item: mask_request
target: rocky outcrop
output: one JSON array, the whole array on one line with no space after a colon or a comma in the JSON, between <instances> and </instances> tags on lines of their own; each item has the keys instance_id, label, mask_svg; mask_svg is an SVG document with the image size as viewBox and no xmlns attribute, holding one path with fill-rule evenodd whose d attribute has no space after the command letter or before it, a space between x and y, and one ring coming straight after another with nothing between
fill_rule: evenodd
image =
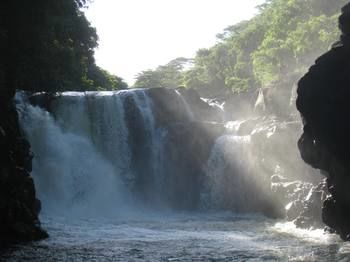
<instances>
[{"instance_id":1,"label":"rocky outcrop","mask_svg":"<svg viewBox=\"0 0 350 262\"><path fill-rule=\"evenodd\" d=\"M339 27L342 31L341 41L335 44L332 49L317 59L306 75L302 77L298 84L298 97L296 103L298 109L302 115L304 122L304 131L298 143L302 158L315 168L322 169L328 180L326 180L329 194L323 204L322 216L323 220L330 228L341 236L344 240L350 240L350 167L349 156L350 140L349 136L350 132L350 122L348 119L350 111L349 103L350 91L350 77L349 73L350 65L349 59L350 55L350 30L348 27L350 20L350 3L342 9L342 14L339 19Z\"/></svg>"},{"instance_id":2,"label":"rocky outcrop","mask_svg":"<svg viewBox=\"0 0 350 262\"><path fill-rule=\"evenodd\" d=\"M154 106L154 116L159 127L166 127L166 136L164 165L177 165L167 167L168 172L165 181L165 188L169 188L167 193L170 203L176 203L176 208L182 208L192 209L197 207L199 202L211 204L203 208L234 210L240 212L260 212L270 217L285 217L289 220L293 220L300 227L309 228L323 227L319 208L327 193L323 191L324 187L320 185L322 177L319 172L304 164L298 155L298 148L295 143L302 128L301 122L274 116L262 116L239 122L239 126L235 131L226 129L222 123L207 122L219 119L220 113L205 101L193 90L175 90L153 88L146 91L152 99ZM235 115L242 118L241 108L238 107ZM208 168L215 168L207 174L206 163L213 166ZM198 185L202 185L204 189L200 192ZM212 155L214 163L210 163ZM138 149L140 153L140 143Z\"/></svg>"},{"instance_id":3,"label":"rocky outcrop","mask_svg":"<svg viewBox=\"0 0 350 262\"><path fill-rule=\"evenodd\" d=\"M208 102L204 101L194 89L187 89L181 88L174 90L175 89L156 88L152 88L147 90L148 93L156 105L162 109L160 110L165 110L161 113L165 115L160 118L162 119L169 118L169 114L171 114L171 118L172 120L175 116L175 120L183 121L189 118L193 118L189 120L192 120L210 122L223 122L224 115L224 111L216 106L211 106Z\"/></svg>"},{"instance_id":4,"label":"rocky outcrop","mask_svg":"<svg viewBox=\"0 0 350 262\"><path fill-rule=\"evenodd\" d=\"M250 152L252 166L251 171L259 176L259 189L264 188L263 192L268 192L269 198L273 207L266 211L267 215L275 217L285 217L289 220L296 220L309 208L307 207L309 200L308 196L311 192L315 184L320 183L321 177L317 172L300 161L301 160L298 156L298 150L295 142L300 132L301 124L295 121L284 121L278 118L272 117L265 117L252 119L241 123L238 134L243 135L250 134L251 139ZM304 215L308 220L313 221L320 220L317 214L309 212Z\"/></svg>"},{"instance_id":5,"label":"rocky outcrop","mask_svg":"<svg viewBox=\"0 0 350 262\"><path fill-rule=\"evenodd\" d=\"M224 132L224 125L219 123L208 122L214 119L217 113L216 109L209 106L206 102L202 101L197 93L192 90L184 91L176 91L168 89L153 88L147 91L153 102L157 106L153 107L153 112L158 128L166 130L164 144L164 157L163 161L164 167L167 172L163 182L166 189L167 201L175 208L182 209L197 209L200 202L200 198L201 186L204 175L204 168L216 139Z\"/></svg>"},{"instance_id":6,"label":"rocky outcrop","mask_svg":"<svg viewBox=\"0 0 350 262\"><path fill-rule=\"evenodd\" d=\"M274 175L272 178L272 190L275 197L285 209L285 218L289 221L293 221L296 226L300 228L310 229L311 228L323 228L324 224L322 220L321 209L323 201L326 199L327 191L325 182L322 182L316 186L312 183L303 182L299 180L291 181L278 175Z\"/></svg>"},{"instance_id":7,"label":"rocky outcrop","mask_svg":"<svg viewBox=\"0 0 350 262\"><path fill-rule=\"evenodd\" d=\"M295 143L301 131L301 123L297 121L285 121L279 118L273 117L264 117L247 120L241 123L237 133L240 135L251 135L253 155L256 168L267 174L269 178L274 174L277 174L287 178L290 181L294 181L298 180L317 184L320 182L321 178L318 171L314 170L303 163L298 155L298 148Z\"/></svg>"},{"instance_id":8,"label":"rocky outcrop","mask_svg":"<svg viewBox=\"0 0 350 262\"><path fill-rule=\"evenodd\" d=\"M13 92L8 92L0 94L0 187L0 249L12 243L35 240L41 239L47 237L47 233L40 228L40 224L38 218L38 214L40 210L40 201L36 198L34 184L32 178L30 177L32 156L29 143L22 137L18 123L18 115L12 101Z\"/></svg>"}]
</instances>

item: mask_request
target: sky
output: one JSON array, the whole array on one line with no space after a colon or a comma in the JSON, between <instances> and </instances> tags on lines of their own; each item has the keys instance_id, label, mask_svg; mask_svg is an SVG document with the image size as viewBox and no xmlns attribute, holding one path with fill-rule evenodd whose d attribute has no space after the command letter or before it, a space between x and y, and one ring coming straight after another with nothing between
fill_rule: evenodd
<instances>
[{"instance_id":1,"label":"sky","mask_svg":"<svg viewBox=\"0 0 350 262\"><path fill-rule=\"evenodd\" d=\"M194 57L198 49L211 47L217 42L216 35L228 26L250 18L257 13L256 6L265 1L261 0L133 0L94 0L85 12L88 19L97 30L99 37L99 45L95 53L96 63L101 67L121 77L130 85L134 83L136 75L144 70L155 69L158 65L163 65L178 57Z\"/></svg>"}]
</instances>

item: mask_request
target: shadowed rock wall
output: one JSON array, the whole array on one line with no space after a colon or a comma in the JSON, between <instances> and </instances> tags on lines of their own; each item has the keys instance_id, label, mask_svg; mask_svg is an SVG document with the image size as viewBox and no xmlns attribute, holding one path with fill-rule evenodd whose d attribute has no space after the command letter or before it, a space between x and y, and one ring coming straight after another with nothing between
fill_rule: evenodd
<instances>
[{"instance_id":1,"label":"shadowed rock wall","mask_svg":"<svg viewBox=\"0 0 350 262\"><path fill-rule=\"evenodd\" d=\"M332 47L332 49L317 59L315 63L304 77L302 77L298 84L298 90L297 107L302 115L304 124L304 131L298 143L302 158L308 163L315 168L323 170L327 178L326 180L329 194L323 204L322 217L325 224L329 226L331 230L336 232L345 240L350 240L350 165L349 156L350 140L349 136L350 132L350 123L349 119L350 109L349 96L350 98L350 46L349 35L350 31L347 27L343 27L343 23L348 24L350 20L350 6L349 4L342 9L342 14L339 20L339 26L343 34L340 41Z\"/></svg>"},{"instance_id":2,"label":"shadowed rock wall","mask_svg":"<svg viewBox=\"0 0 350 262\"><path fill-rule=\"evenodd\" d=\"M38 214L40 210L40 201L36 198L33 180L30 176L32 156L29 143L23 137L20 132L17 112L12 99L14 92L1 86L0 101L0 249L5 247L9 244L18 242L36 240L47 237L47 233L40 228L40 224L38 218Z\"/></svg>"}]
</instances>

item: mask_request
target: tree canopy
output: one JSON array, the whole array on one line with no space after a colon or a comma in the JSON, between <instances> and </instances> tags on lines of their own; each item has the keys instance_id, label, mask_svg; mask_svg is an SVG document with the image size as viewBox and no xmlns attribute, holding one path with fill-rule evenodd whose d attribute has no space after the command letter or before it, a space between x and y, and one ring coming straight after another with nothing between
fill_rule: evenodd
<instances>
[{"instance_id":1,"label":"tree canopy","mask_svg":"<svg viewBox=\"0 0 350 262\"><path fill-rule=\"evenodd\" d=\"M142 86L168 85L168 87L181 85L190 88L194 88L209 95L225 92L241 92L249 89L266 88L285 79L289 75L301 75L317 56L328 49L331 44L337 40L339 33L337 27L337 20L341 7L348 2L344 0L268 0L263 4L259 6L259 13L251 19L228 27L221 33L217 35L217 44L211 48L198 50L191 68L181 68L172 72L177 78L168 77L164 70L164 66L160 66L156 69L142 72L137 76L136 88L141 81Z\"/></svg>"},{"instance_id":2,"label":"tree canopy","mask_svg":"<svg viewBox=\"0 0 350 262\"><path fill-rule=\"evenodd\" d=\"M2 79L2 83L13 88L34 91L53 91L76 90L80 91L91 90L101 90L125 88L126 84L119 77L113 76L95 64L94 51L98 44L98 37L96 31L87 20L81 8L87 4L87 0L40 0L32 1L10 0L2 0L0 29L1 51L2 56L0 68Z\"/></svg>"}]
</instances>

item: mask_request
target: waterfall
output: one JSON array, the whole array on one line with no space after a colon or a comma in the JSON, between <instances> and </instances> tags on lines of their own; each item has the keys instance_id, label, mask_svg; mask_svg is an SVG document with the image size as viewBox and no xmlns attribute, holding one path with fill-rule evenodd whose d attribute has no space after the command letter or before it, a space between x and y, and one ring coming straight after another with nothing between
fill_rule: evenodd
<instances>
[{"instance_id":1,"label":"waterfall","mask_svg":"<svg viewBox=\"0 0 350 262\"><path fill-rule=\"evenodd\" d=\"M206 208L222 209L229 207L234 210L241 211L246 210L247 204L253 202L249 199L251 193L245 184L251 172L250 167L249 150L250 136L223 135L217 139L207 163L205 171L206 177L204 188L201 195L202 201Z\"/></svg>"},{"instance_id":2,"label":"waterfall","mask_svg":"<svg viewBox=\"0 0 350 262\"><path fill-rule=\"evenodd\" d=\"M72 126L72 130L67 130L50 114L42 109L22 102L18 107L20 115L21 123L22 128L30 142L34 153L33 166L33 175L39 197L42 201L44 213L54 213L83 216L102 213L107 214L116 212L112 207L122 207L128 200L128 194L124 191L119 174L115 173L114 165L101 154L86 134L88 130L81 127L81 134L74 128L80 125ZM67 111L71 110L67 103ZM82 124L86 119L82 116ZM80 96L78 104L82 101Z\"/></svg>"},{"instance_id":3,"label":"waterfall","mask_svg":"<svg viewBox=\"0 0 350 262\"><path fill-rule=\"evenodd\" d=\"M30 143L35 156L33 162L33 176L39 197L42 201L44 212L69 213L81 215L98 214L118 214L140 206L150 208L205 209L233 210L239 212L260 211L269 203L270 181L270 174L258 166L257 155L252 146L253 132L244 136L238 135L241 124L245 130L250 126L241 121L229 122L220 126L227 128L225 135L217 132L219 126L204 122L197 122L190 106L178 91L170 90L160 90L138 89L112 92L66 92L55 98L50 102L49 112L40 107L30 104L25 95L17 94L17 106L23 131Z\"/></svg>"},{"instance_id":4,"label":"waterfall","mask_svg":"<svg viewBox=\"0 0 350 262\"><path fill-rule=\"evenodd\" d=\"M147 151L144 153L148 156L149 172L147 175L150 176L148 179L152 185L150 188L152 192L149 197L154 201L160 202L161 197L164 184L164 171L163 167L164 159L163 160L164 152L164 142L166 138L167 133L164 128L157 128L156 124L156 120L154 118L153 107L153 103L149 96L146 94L145 90L140 90L137 92L133 92L131 93L133 101L137 107L140 114L143 127L146 134L145 142L147 145ZM140 172L144 172L146 170L137 170ZM134 149L138 151L138 148Z\"/></svg>"},{"instance_id":5,"label":"waterfall","mask_svg":"<svg viewBox=\"0 0 350 262\"><path fill-rule=\"evenodd\" d=\"M128 171L130 167L131 157L131 153L128 144L128 129L126 125L124 107L123 105L126 94L124 91L117 94L112 92L103 92L86 94L69 92L62 95L58 100L53 103L53 113L57 123L63 130L85 138L93 143L97 150L108 160L113 163L114 172L119 174L126 179L132 179Z\"/></svg>"},{"instance_id":6,"label":"waterfall","mask_svg":"<svg viewBox=\"0 0 350 262\"><path fill-rule=\"evenodd\" d=\"M195 119L195 117L188 103L187 102L178 90L175 90L176 93L180 99L181 103L183 106L187 115L190 119L192 121L196 120Z\"/></svg>"},{"instance_id":7,"label":"waterfall","mask_svg":"<svg viewBox=\"0 0 350 262\"><path fill-rule=\"evenodd\" d=\"M35 156L33 162L33 176L39 197L42 201L44 212L65 212L84 215L99 213L117 213L126 208L140 203L147 206L157 206L176 205L178 188L172 185L176 179L176 171L184 174L178 163L169 161L173 156L175 151L172 142L169 138L169 133L174 130L159 123L154 112L155 105L147 91L142 89L113 92L66 92L55 98L50 104L50 112L29 103L27 97L21 93L17 94L17 106L20 117L20 123L25 135L30 142ZM175 92L173 96L176 105L185 105L185 101L181 95ZM185 110L188 115L187 121L193 116L187 104Z\"/></svg>"}]
</instances>

